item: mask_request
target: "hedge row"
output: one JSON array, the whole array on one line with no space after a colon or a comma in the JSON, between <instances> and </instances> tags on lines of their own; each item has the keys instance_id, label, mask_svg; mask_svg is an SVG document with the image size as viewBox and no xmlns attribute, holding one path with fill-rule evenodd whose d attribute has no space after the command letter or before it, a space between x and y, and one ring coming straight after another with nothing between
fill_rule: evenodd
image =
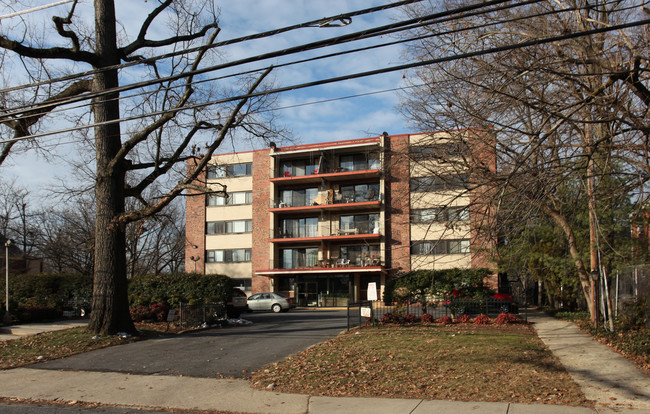
<instances>
[{"instance_id":1,"label":"hedge row","mask_svg":"<svg viewBox=\"0 0 650 414\"><path fill-rule=\"evenodd\" d=\"M92 288L93 280L91 276L85 276L66 274L26 274L24 275L11 275L9 279L9 301L10 309L25 308L51 308L60 310L65 306L71 306L89 304L92 294ZM0 289L2 308L5 309L5 283L0 283Z\"/></svg>"},{"instance_id":2,"label":"hedge row","mask_svg":"<svg viewBox=\"0 0 650 414\"><path fill-rule=\"evenodd\" d=\"M64 308L87 307L91 304L93 279L89 276L62 274L29 274L10 276L9 284L9 304L13 316L23 322L59 318ZM174 307L181 302L190 304L200 302L219 302L226 301L232 293L233 283L229 277L221 275L203 275L195 273L179 273L166 275L138 276L130 280L128 288L130 308L141 306L148 307L159 302ZM0 283L0 318L4 315L5 303L5 283Z\"/></svg>"},{"instance_id":3,"label":"hedge row","mask_svg":"<svg viewBox=\"0 0 650 414\"><path fill-rule=\"evenodd\" d=\"M225 301L232 295L233 283L229 277L221 275L204 275L196 273L179 273L150 276L136 276L129 281L129 301L131 307L142 305L148 306L157 303L164 303L173 307L178 306L179 302L190 304L201 302L220 302Z\"/></svg>"}]
</instances>

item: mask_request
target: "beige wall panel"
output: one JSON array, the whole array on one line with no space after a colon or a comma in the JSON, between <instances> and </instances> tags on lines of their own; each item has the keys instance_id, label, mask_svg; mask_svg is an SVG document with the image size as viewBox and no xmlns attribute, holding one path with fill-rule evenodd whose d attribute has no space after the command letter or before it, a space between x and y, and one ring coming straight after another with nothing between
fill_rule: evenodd
<instances>
[{"instance_id":1,"label":"beige wall panel","mask_svg":"<svg viewBox=\"0 0 650 414\"><path fill-rule=\"evenodd\" d=\"M220 190L222 189L221 185L227 185L227 192L246 191L252 191L252 176L247 176L243 177L221 178L208 179L208 184L213 183L211 182L222 184L220 185L211 185L216 190Z\"/></svg>"},{"instance_id":2,"label":"beige wall panel","mask_svg":"<svg viewBox=\"0 0 650 414\"><path fill-rule=\"evenodd\" d=\"M431 225L421 224L415 224L411 225L411 241L426 240L451 239L466 239L470 238L470 228L469 223L459 224L455 224L453 228L446 228L442 223L432 223Z\"/></svg>"},{"instance_id":3,"label":"beige wall panel","mask_svg":"<svg viewBox=\"0 0 650 414\"><path fill-rule=\"evenodd\" d=\"M206 235L206 250L236 249L245 248L252 248L252 233L247 233L245 234L212 235Z\"/></svg>"},{"instance_id":4,"label":"beige wall panel","mask_svg":"<svg viewBox=\"0 0 650 414\"><path fill-rule=\"evenodd\" d=\"M252 263L249 262L245 263L206 263L205 267L206 271L206 274L217 274L226 275L233 278L240 278L251 277L252 273Z\"/></svg>"},{"instance_id":5,"label":"beige wall panel","mask_svg":"<svg viewBox=\"0 0 650 414\"><path fill-rule=\"evenodd\" d=\"M431 208L450 205L451 206L462 206L469 205L470 200L469 195L463 193L465 191L449 191L444 193L440 192L429 192L411 193L410 195L411 209Z\"/></svg>"},{"instance_id":6,"label":"beige wall panel","mask_svg":"<svg viewBox=\"0 0 650 414\"><path fill-rule=\"evenodd\" d=\"M412 270L428 270L456 268L471 268L471 254L460 254L458 255L425 256L415 255L411 255L411 264Z\"/></svg>"},{"instance_id":7,"label":"beige wall panel","mask_svg":"<svg viewBox=\"0 0 650 414\"><path fill-rule=\"evenodd\" d=\"M253 152L243 152L241 153L220 154L212 157L210 164L222 165L242 163L249 162L253 162Z\"/></svg>"},{"instance_id":8,"label":"beige wall panel","mask_svg":"<svg viewBox=\"0 0 650 414\"><path fill-rule=\"evenodd\" d=\"M252 205L238 205L234 206L224 206L206 207L206 221L218 221L235 220L252 219Z\"/></svg>"}]
</instances>

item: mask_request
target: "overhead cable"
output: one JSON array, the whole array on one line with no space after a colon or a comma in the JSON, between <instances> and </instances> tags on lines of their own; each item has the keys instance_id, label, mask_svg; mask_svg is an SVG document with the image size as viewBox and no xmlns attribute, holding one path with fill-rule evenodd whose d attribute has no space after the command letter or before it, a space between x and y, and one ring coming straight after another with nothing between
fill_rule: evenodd
<instances>
[{"instance_id":1,"label":"overhead cable","mask_svg":"<svg viewBox=\"0 0 650 414\"><path fill-rule=\"evenodd\" d=\"M637 21L593 29L533 40L497 47L416 62L346 75L309 82L258 92L210 101L185 107L153 112L148 114L122 118L89 125L78 126L69 128L0 141L0 143L6 143L86 129L99 125L105 125L156 116L171 112L181 112L186 110L197 109L208 106L289 91L339 82L343 81L399 71L441 63L519 49L522 48L599 34L618 30L650 24L650 18Z\"/></svg>"}]
</instances>

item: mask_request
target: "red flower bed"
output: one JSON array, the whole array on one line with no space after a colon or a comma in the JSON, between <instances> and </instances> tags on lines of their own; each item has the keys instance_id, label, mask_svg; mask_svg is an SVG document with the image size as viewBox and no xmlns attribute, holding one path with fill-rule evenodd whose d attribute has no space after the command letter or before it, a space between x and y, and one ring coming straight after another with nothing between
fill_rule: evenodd
<instances>
[{"instance_id":1,"label":"red flower bed","mask_svg":"<svg viewBox=\"0 0 650 414\"><path fill-rule=\"evenodd\" d=\"M477 316L474 321L474 324L481 325L486 325L490 323L490 318L486 315L482 315L484 314Z\"/></svg>"},{"instance_id":2,"label":"red flower bed","mask_svg":"<svg viewBox=\"0 0 650 414\"><path fill-rule=\"evenodd\" d=\"M451 318L448 316L444 316L439 319L439 323L444 324L442 325L447 325L452 323L453 322Z\"/></svg>"},{"instance_id":3,"label":"red flower bed","mask_svg":"<svg viewBox=\"0 0 650 414\"><path fill-rule=\"evenodd\" d=\"M514 314L508 313L502 313L497 317L495 322L500 325L505 324L515 323L519 320L518 319Z\"/></svg>"}]
</instances>

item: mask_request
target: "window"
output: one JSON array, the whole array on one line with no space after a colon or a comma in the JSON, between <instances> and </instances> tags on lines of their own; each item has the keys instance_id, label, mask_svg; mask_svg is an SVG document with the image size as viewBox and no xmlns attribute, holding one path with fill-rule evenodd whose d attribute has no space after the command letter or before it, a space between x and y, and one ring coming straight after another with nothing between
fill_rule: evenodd
<instances>
[{"instance_id":1,"label":"window","mask_svg":"<svg viewBox=\"0 0 650 414\"><path fill-rule=\"evenodd\" d=\"M288 206L295 207L308 206L312 205L315 199L318 195L318 188L314 187L315 188L310 188L298 190L282 190L280 194L280 200L278 200Z\"/></svg>"},{"instance_id":2,"label":"window","mask_svg":"<svg viewBox=\"0 0 650 414\"><path fill-rule=\"evenodd\" d=\"M318 160L304 160L287 160L282 162L281 169L281 176L302 176L314 174L318 173Z\"/></svg>"},{"instance_id":3,"label":"window","mask_svg":"<svg viewBox=\"0 0 650 414\"><path fill-rule=\"evenodd\" d=\"M312 218L288 219L284 219L280 221L279 230L284 237L289 237L293 238L302 237L318 237L318 220L317 216Z\"/></svg>"},{"instance_id":4,"label":"window","mask_svg":"<svg viewBox=\"0 0 650 414\"><path fill-rule=\"evenodd\" d=\"M247 205L252 204L252 191L246 191L244 192L236 192L228 193L227 199L226 197L210 194L207 199L207 205L210 206L238 205Z\"/></svg>"},{"instance_id":5,"label":"window","mask_svg":"<svg viewBox=\"0 0 650 414\"><path fill-rule=\"evenodd\" d=\"M378 261L380 257L380 245L357 245L353 246L340 246L340 259L349 260L349 265L359 267L369 265L374 261Z\"/></svg>"},{"instance_id":6,"label":"window","mask_svg":"<svg viewBox=\"0 0 650 414\"><path fill-rule=\"evenodd\" d=\"M239 163L237 164L232 164L224 166L222 165L209 165L206 170L206 175L208 179L215 178L233 177L248 176L252 175L252 163Z\"/></svg>"},{"instance_id":7,"label":"window","mask_svg":"<svg viewBox=\"0 0 650 414\"><path fill-rule=\"evenodd\" d=\"M465 221L469 220L469 211L468 207L436 207L438 208L420 209L415 209L411 210L411 219L412 223L448 222Z\"/></svg>"},{"instance_id":8,"label":"window","mask_svg":"<svg viewBox=\"0 0 650 414\"><path fill-rule=\"evenodd\" d=\"M250 278L232 278L233 283L234 287L236 287L244 290L248 290L250 291L252 287L252 279Z\"/></svg>"},{"instance_id":9,"label":"window","mask_svg":"<svg viewBox=\"0 0 650 414\"><path fill-rule=\"evenodd\" d=\"M339 220L339 229L344 230L356 230L360 234L364 234L379 233L379 214L366 214L362 215L341 216Z\"/></svg>"},{"instance_id":10,"label":"window","mask_svg":"<svg viewBox=\"0 0 650 414\"><path fill-rule=\"evenodd\" d=\"M344 155L340 155L340 161L339 165L342 170L347 171L362 171L375 169L379 169L379 155L376 151L368 154L359 153Z\"/></svg>"},{"instance_id":11,"label":"window","mask_svg":"<svg viewBox=\"0 0 650 414\"><path fill-rule=\"evenodd\" d=\"M379 184L360 184L358 185L341 186L340 191L342 198L342 202L358 202L379 201Z\"/></svg>"},{"instance_id":12,"label":"window","mask_svg":"<svg viewBox=\"0 0 650 414\"><path fill-rule=\"evenodd\" d=\"M466 254L470 252L470 240L437 240L435 241L421 241L413 243L411 247L411 254L416 255L434 255L457 254Z\"/></svg>"},{"instance_id":13,"label":"window","mask_svg":"<svg viewBox=\"0 0 650 414\"><path fill-rule=\"evenodd\" d=\"M316 267L318 260L318 248L297 248L295 249L280 249L281 265L281 269L309 268L313 268Z\"/></svg>"},{"instance_id":14,"label":"window","mask_svg":"<svg viewBox=\"0 0 650 414\"><path fill-rule=\"evenodd\" d=\"M236 220L234 221L228 221L208 222L206 228L206 234L227 234L244 233L248 233L252 232L252 220Z\"/></svg>"},{"instance_id":15,"label":"window","mask_svg":"<svg viewBox=\"0 0 650 414\"><path fill-rule=\"evenodd\" d=\"M465 156L468 152L467 142L461 140L455 140L453 141L433 143L429 145L415 145L410 147L411 157L416 160L433 159L445 159L453 157L458 157Z\"/></svg>"},{"instance_id":16,"label":"window","mask_svg":"<svg viewBox=\"0 0 650 414\"><path fill-rule=\"evenodd\" d=\"M467 174L457 174L459 175L427 177L415 177L410 179L410 190L413 192L437 191L467 188L468 182Z\"/></svg>"},{"instance_id":17,"label":"window","mask_svg":"<svg viewBox=\"0 0 650 414\"><path fill-rule=\"evenodd\" d=\"M228 250L210 250L206 251L206 262L210 263L219 262L227 263L234 262L251 262L251 249L230 249Z\"/></svg>"}]
</instances>

